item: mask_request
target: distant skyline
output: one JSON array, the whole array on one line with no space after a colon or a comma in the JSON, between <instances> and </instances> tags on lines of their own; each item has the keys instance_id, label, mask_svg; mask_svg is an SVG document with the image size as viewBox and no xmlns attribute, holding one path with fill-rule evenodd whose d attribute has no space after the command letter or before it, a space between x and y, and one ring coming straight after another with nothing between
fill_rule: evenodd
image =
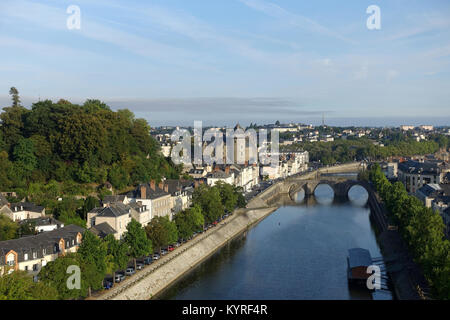
<instances>
[{"instance_id":1,"label":"distant skyline","mask_svg":"<svg viewBox=\"0 0 450 320\"><path fill-rule=\"evenodd\" d=\"M321 124L323 112L328 125L390 126L430 124L450 126L450 2L445 0L350 1L244 0L210 1L206 0L179 0L125 1L51 0L43 1L5 0L0 3L0 74L0 107L10 106L9 87L18 87L24 105L28 107L39 99L66 99L76 104L90 98L103 100L114 109L127 108L153 125L193 125L193 120L201 120L207 125L259 124L277 121ZM381 30L368 30L366 7L377 4L381 10ZM81 30L68 30L66 8L76 4L81 10Z\"/></svg>"}]
</instances>

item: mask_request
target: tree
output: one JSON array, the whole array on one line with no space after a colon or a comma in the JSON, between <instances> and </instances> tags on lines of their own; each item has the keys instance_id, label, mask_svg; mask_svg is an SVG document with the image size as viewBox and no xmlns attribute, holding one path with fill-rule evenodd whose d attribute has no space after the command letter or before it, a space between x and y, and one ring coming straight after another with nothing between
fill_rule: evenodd
<instances>
[{"instance_id":1,"label":"tree","mask_svg":"<svg viewBox=\"0 0 450 320\"><path fill-rule=\"evenodd\" d=\"M56 289L57 290L59 299L76 299L87 296L93 271L93 266L84 265L80 256L74 253L70 253L60 257L55 260L47 263L47 265L42 268L39 274L40 281L45 284ZM81 273L80 289L70 288L67 286L67 282L71 274L66 272L70 266L79 266Z\"/></svg>"},{"instance_id":2,"label":"tree","mask_svg":"<svg viewBox=\"0 0 450 320\"><path fill-rule=\"evenodd\" d=\"M116 240L113 235L109 234L104 239L107 246L107 259L109 263L108 273L113 273L113 283L115 283L115 271L125 269L127 265L128 261L128 248L126 243L122 241Z\"/></svg>"},{"instance_id":3,"label":"tree","mask_svg":"<svg viewBox=\"0 0 450 320\"><path fill-rule=\"evenodd\" d=\"M11 186L12 182L10 178L10 174L12 166L12 164L9 160L8 157L8 153L5 151L0 151L0 189L5 190L3 189L7 189Z\"/></svg>"},{"instance_id":4,"label":"tree","mask_svg":"<svg viewBox=\"0 0 450 320\"><path fill-rule=\"evenodd\" d=\"M232 212L235 208L237 204L238 196L238 194L233 186L222 181L218 181L213 188L217 188L219 192L223 206L228 212Z\"/></svg>"},{"instance_id":5,"label":"tree","mask_svg":"<svg viewBox=\"0 0 450 320\"><path fill-rule=\"evenodd\" d=\"M12 106L15 107L19 107L21 102L20 99L18 90L14 87L11 87L9 93L11 96L12 102Z\"/></svg>"},{"instance_id":6,"label":"tree","mask_svg":"<svg viewBox=\"0 0 450 320\"><path fill-rule=\"evenodd\" d=\"M58 293L55 288L43 282L34 282L31 276L29 276L25 271L16 271L10 274L6 274L0 277L0 300L56 300L58 297Z\"/></svg>"},{"instance_id":7,"label":"tree","mask_svg":"<svg viewBox=\"0 0 450 320\"><path fill-rule=\"evenodd\" d=\"M8 217L2 214L0 214L0 241L10 240L11 239L15 239L16 237L17 231L19 227L17 223L12 220Z\"/></svg>"},{"instance_id":8,"label":"tree","mask_svg":"<svg viewBox=\"0 0 450 320\"><path fill-rule=\"evenodd\" d=\"M179 213L175 216L175 222L177 229L178 233L178 237L182 239L187 239L192 236L192 234L200 229L204 224L204 218L199 205L194 205L194 206L186 210Z\"/></svg>"},{"instance_id":9,"label":"tree","mask_svg":"<svg viewBox=\"0 0 450 320\"><path fill-rule=\"evenodd\" d=\"M220 194L219 189L202 185L199 188L195 189L192 201L194 205L197 204L200 206L206 223L210 223L216 220L224 214L224 208Z\"/></svg>"},{"instance_id":10,"label":"tree","mask_svg":"<svg viewBox=\"0 0 450 320\"><path fill-rule=\"evenodd\" d=\"M127 230L124 235L124 241L128 247L128 251L130 255L134 260L135 270L136 268L136 258L148 255L152 252L153 248L152 247L152 240L148 239L145 231L140 223L133 218L127 226Z\"/></svg>"},{"instance_id":11,"label":"tree","mask_svg":"<svg viewBox=\"0 0 450 320\"><path fill-rule=\"evenodd\" d=\"M87 213L91 211L93 209L99 206L99 201L97 198L90 196L88 196L84 201L83 205L79 213L81 218L85 221L87 217Z\"/></svg>"},{"instance_id":12,"label":"tree","mask_svg":"<svg viewBox=\"0 0 450 320\"><path fill-rule=\"evenodd\" d=\"M86 279L88 285L90 289L98 290L102 288L103 281L106 274L106 264L107 246L103 241L88 230L86 230L83 235L82 242L77 252L83 265L90 266L95 270L90 277Z\"/></svg>"},{"instance_id":13,"label":"tree","mask_svg":"<svg viewBox=\"0 0 450 320\"><path fill-rule=\"evenodd\" d=\"M152 242L155 248L157 248L160 252L161 248L162 248L174 243L178 240L178 233L177 228L175 222L170 221L168 217L154 217L150 222L145 229L147 236Z\"/></svg>"},{"instance_id":14,"label":"tree","mask_svg":"<svg viewBox=\"0 0 450 320\"><path fill-rule=\"evenodd\" d=\"M25 139L21 138L18 142L13 151L13 156L16 163L23 171L23 177L29 178L32 171L36 168L37 162L36 157L34 153L34 145L32 139Z\"/></svg>"}]
</instances>

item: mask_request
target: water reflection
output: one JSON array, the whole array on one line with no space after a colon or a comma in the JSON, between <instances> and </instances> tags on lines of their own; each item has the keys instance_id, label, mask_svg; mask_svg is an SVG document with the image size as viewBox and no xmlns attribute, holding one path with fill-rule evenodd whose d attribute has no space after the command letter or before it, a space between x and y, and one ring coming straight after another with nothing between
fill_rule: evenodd
<instances>
[{"instance_id":1,"label":"water reflection","mask_svg":"<svg viewBox=\"0 0 450 320\"><path fill-rule=\"evenodd\" d=\"M350 189L348 193L348 197L351 202L355 205L360 206L364 206L367 204L368 198L368 194L365 188L361 186L357 185L353 185Z\"/></svg>"},{"instance_id":2,"label":"water reflection","mask_svg":"<svg viewBox=\"0 0 450 320\"><path fill-rule=\"evenodd\" d=\"M329 205L333 202L334 198L334 192L331 186L330 186L326 184L319 184L316 188L314 192L314 195L318 203L324 205Z\"/></svg>"}]
</instances>

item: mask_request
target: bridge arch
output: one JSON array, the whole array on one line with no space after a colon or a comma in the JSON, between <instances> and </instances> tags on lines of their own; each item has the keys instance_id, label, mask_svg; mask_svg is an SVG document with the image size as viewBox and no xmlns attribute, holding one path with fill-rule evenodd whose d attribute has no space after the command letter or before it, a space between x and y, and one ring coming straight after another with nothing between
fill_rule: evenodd
<instances>
[{"instance_id":1,"label":"bridge arch","mask_svg":"<svg viewBox=\"0 0 450 320\"><path fill-rule=\"evenodd\" d=\"M305 192L305 197L314 195L316 188L320 185L326 185L330 186L334 193L334 198L348 199L348 194L351 188L356 185L363 187L367 192L369 196L372 191L369 183L365 181L355 180L336 181L328 180L306 180L304 181L298 181L292 182L287 186L287 192L292 200L294 200L294 194L302 190Z\"/></svg>"}]
</instances>

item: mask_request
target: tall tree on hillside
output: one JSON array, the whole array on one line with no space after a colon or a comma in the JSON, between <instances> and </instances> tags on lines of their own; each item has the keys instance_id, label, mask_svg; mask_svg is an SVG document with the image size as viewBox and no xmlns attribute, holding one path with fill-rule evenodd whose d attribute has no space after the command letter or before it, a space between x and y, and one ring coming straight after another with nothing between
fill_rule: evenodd
<instances>
[{"instance_id":1,"label":"tall tree on hillside","mask_svg":"<svg viewBox=\"0 0 450 320\"><path fill-rule=\"evenodd\" d=\"M11 96L12 101L12 105L13 107L17 107L20 106L20 99L18 90L14 87L11 87L9 93Z\"/></svg>"}]
</instances>

